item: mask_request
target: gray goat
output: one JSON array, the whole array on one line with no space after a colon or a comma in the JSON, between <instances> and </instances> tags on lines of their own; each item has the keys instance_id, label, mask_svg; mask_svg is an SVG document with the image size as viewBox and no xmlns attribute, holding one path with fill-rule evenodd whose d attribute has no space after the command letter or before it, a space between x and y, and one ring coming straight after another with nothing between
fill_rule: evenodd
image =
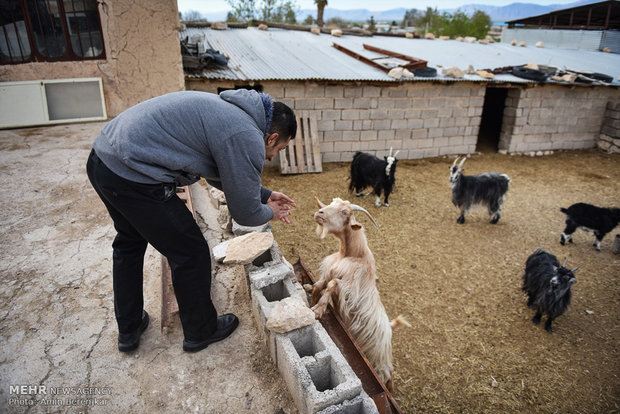
<instances>
[{"instance_id":1,"label":"gray goat","mask_svg":"<svg viewBox=\"0 0 620 414\"><path fill-rule=\"evenodd\" d=\"M466 159L465 156L457 167L456 163L460 159L457 157L450 168L450 181L452 189L452 203L461 210L461 215L457 218L457 223L461 224L465 222L465 216L473 205L482 205L488 207L488 212L491 217L490 224L496 224L501 216L500 209L503 202L511 179L505 174L500 174L497 172L485 173L477 175L469 176L464 175L462 166Z\"/></svg>"}]
</instances>

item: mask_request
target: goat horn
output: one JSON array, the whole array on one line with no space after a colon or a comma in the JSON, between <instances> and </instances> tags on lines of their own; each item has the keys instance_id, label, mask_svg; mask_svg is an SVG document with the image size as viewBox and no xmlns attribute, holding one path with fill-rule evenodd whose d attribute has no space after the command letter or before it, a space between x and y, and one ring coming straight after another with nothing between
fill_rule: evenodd
<instances>
[{"instance_id":1,"label":"goat horn","mask_svg":"<svg viewBox=\"0 0 620 414\"><path fill-rule=\"evenodd\" d=\"M370 219L377 229L379 227L372 216L367 210L360 206L351 203L351 207L353 211L360 211L366 214Z\"/></svg>"},{"instance_id":2,"label":"goat horn","mask_svg":"<svg viewBox=\"0 0 620 414\"><path fill-rule=\"evenodd\" d=\"M393 156L395 159L397 155L400 151L401 150L397 150L396 153L395 152Z\"/></svg>"},{"instance_id":3,"label":"goat horn","mask_svg":"<svg viewBox=\"0 0 620 414\"><path fill-rule=\"evenodd\" d=\"M570 270L572 273L576 272L580 267L579 266L575 268Z\"/></svg>"},{"instance_id":4,"label":"goat horn","mask_svg":"<svg viewBox=\"0 0 620 414\"><path fill-rule=\"evenodd\" d=\"M459 167L461 167L466 160L468 158L464 157L462 161L460 162Z\"/></svg>"},{"instance_id":5,"label":"goat horn","mask_svg":"<svg viewBox=\"0 0 620 414\"><path fill-rule=\"evenodd\" d=\"M392 155L392 153L393 147L390 147L389 157L393 156Z\"/></svg>"},{"instance_id":6,"label":"goat horn","mask_svg":"<svg viewBox=\"0 0 620 414\"><path fill-rule=\"evenodd\" d=\"M567 258L565 256L564 261L562 265L562 267L565 267L567 262Z\"/></svg>"},{"instance_id":7,"label":"goat horn","mask_svg":"<svg viewBox=\"0 0 620 414\"><path fill-rule=\"evenodd\" d=\"M452 165L453 168L456 164L460 157L458 156L457 156Z\"/></svg>"}]
</instances>

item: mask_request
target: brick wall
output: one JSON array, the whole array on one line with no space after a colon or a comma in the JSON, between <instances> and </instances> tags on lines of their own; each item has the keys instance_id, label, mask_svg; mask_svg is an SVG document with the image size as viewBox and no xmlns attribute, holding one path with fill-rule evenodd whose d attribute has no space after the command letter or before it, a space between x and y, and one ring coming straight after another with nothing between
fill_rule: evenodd
<instances>
[{"instance_id":1,"label":"brick wall","mask_svg":"<svg viewBox=\"0 0 620 414\"><path fill-rule=\"evenodd\" d=\"M606 108L600 133L598 143L599 148L609 153L620 153L620 100L608 102Z\"/></svg>"},{"instance_id":2,"label":"brick wall","mask_svg":"<svg viewBox=\"0 0 620 414\"><path fill-rule=\"evenodd\" d=\"M512 152L565 149L582 149L595 147L600 133L607 102L614 96L620 96L620 91L615 88L596 86L569 87L557 85L546 85L542 87L522 89L509 89L506 101L499 148Z\"/></svg>"},{"instance_id":3,"label":"brick wall","mask_svg":"<svg viewBox=\"0 0 620 414\"><path fill-rule=\"evenodd\" d=\"M399 151L399 160L431 157L447 154L467 154L475 151L482 112L486 87L485 82L411 82L388 84L339 83L332 85L307 81L261 82L265 92L297 111L309 111L316 114L323 162L350 161L355 151L364 151L381 157L389 152L390 146ZM613 97L619 98L620 92L617 88L597 87L573 87L546 85L542 87L508 89L499 148L514 152L560 149L577 149L594 147L599 135L606 104ZM233 88L234 82L187 80L185 89L217 92L217 87Z\"/></svg>"}]
</instances>

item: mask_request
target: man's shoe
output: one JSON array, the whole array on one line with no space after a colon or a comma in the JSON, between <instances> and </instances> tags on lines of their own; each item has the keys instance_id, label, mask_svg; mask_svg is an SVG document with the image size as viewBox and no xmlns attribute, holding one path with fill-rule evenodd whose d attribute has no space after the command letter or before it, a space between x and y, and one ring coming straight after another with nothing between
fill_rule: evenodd
<instances>
[{"instance_id":1,"label":"man's shoe","mask_svg":"<svg viewBox=\"0 0 620 414\"><path fill-rule=\"evenodd\" d=\"M149 323L149 316L147 312L143 310L142 318L142 322L136 331L129 333L119 333L118 338L118 347L119 351L124 352L129 352L134 350L138 348L140 341L140 337L144 330L148 327Z\"/></svg>"},{"instance_id":2,"label":"man's shoe","mask_svg":"<svg viewBox=\"0 0 620 414\"><path fill-rule=\"evenodd\" d=\"M209 344L220 341L228 337L237 328L239 321L237 317L234 314L231 313L222 315L217 318L217 329L210 337L201 341L183 340L183 350L187 352L197 352L207 347Z\"/></svg>"}]
</instances>

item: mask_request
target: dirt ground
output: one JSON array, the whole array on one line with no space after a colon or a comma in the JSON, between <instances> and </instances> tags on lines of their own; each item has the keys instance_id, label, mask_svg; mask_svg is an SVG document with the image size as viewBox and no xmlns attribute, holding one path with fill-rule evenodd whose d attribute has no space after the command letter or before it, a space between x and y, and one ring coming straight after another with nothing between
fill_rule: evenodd
<instances>
[{"instance_id":1,"label":"dirt ground","mask_svg":"<svg viewBox=\"0 0 620 414\"><path fill-rule=\"evenodd\" d=\"M297 412L285 385L258 336L250 306L243 267L216 265L211 295L219 313L233 312L240 317L240 326L232 336L195 354L182 352L183 335L178 323L167 333L160 332L161 255L149 246L146 254L144 278L145 306L151 317L151 324L142 336L139 350L128 354L117 352L117 331L113 308L111 270L111 243L115 234L111 220L87 179L85 165L93 140L104 124L93 123L0 131L0 187L3 193L0 213L0 413L168 413L172 412L293 414ZM216 210L212 208L206 189L197 183L191 192L203 233L212 246L222 241ZM11 388L19 385L45 387L23 394ZM60 393L52 394L51 389L60 389Z\"/></svg>"},{"instance_id":2,"label":"dirt ground","mask_svg":"<svg viewBox=\"0 0 620 414\"><path fill-rule=\"evenodd\" d=\"M293 197L298 204L291 225L274 224L274 236L287 259L294 263L299 255L315 274L321 259L337 249L336 238L318 239L312 217L317 208L313 200L315 195L327 204L335 196L348 199L368 209L381 227L377 231L362 213L357 219L365 224L370 247L376 257L381 297L391 318L403 314L413 326L395 332L393 339L396 399L405 412L463 412L467 413L528 412L552 413L561 412L618 412L620 408L620 355L618 351L620 340L620 256L611 253L611 245L618 228L604 239L601 252L594 251L592 234L579 231L574 234L574 244L563 246L559 243L565 217L558 209L577 202L587 202L601 206L620 206L620 157L593 150L561 152L542 157L512 156L496 154L475 155L464 163L466 175L496 170L508 174L512 180L499 223L491 226L485 210L474 211L462 226L457 224L458 210L452 205L448 171L453 159L441 158L398 162L395 192L390 198L390 207L375 208L373 196L357 198L347 193L348 163L326 164L322 174L280 176L275 168L266 169L263 176L264 185ZM554 321L552 335L532 323L533 311L526 307L526 295L520 290L526 258L540 246L562 259L567 258L569 267L579 267L571 305L566 313Z\"/></svg>"}]
</instances>

